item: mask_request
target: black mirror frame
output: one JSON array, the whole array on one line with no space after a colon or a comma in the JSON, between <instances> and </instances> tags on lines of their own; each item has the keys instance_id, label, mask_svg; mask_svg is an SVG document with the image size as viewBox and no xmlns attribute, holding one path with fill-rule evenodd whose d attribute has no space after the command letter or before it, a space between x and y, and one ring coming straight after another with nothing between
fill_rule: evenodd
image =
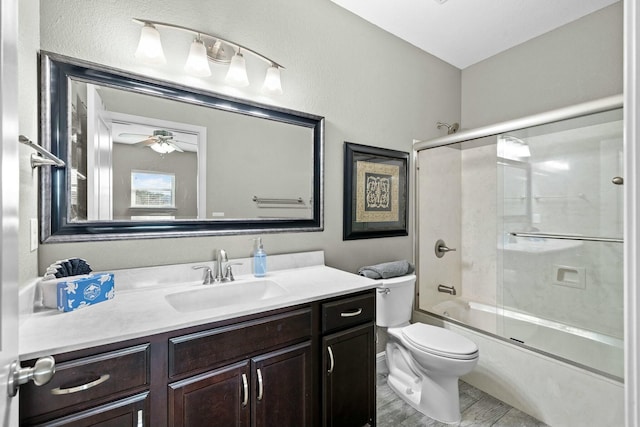
<instances>
[{"instance_id":1,"label":"black mirror frame","mask_svg":"<svg viewBox=\"0 0 640 427\"><path fill-rule=\"evenodd\" d=\"M69 172L68 168L42 167L40 171L40 239L42 243L61 242L206 236L266 233L323 231L323 173L324 117L252 102L146 77L105 66L46 52L40 52L40 94L41 140L44 147L66 162L68 158L69 131L70 115L68 111L69 78L91 83L190 103L310 128L313 132L313 202L311 219L252 219L144 221L101 221L69 222L67 217Z\"/></svg>"}]
</instances>

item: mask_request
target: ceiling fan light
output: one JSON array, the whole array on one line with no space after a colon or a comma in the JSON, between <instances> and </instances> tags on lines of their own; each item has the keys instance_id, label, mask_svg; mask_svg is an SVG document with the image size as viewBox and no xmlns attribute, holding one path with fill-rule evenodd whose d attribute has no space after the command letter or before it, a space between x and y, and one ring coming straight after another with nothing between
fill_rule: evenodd
<instances>
[{"instance_id":1,"label":"ceiling fan light","mask_svg":"<svg viewBox=\"0 0 640 427\"><path fill-rule=\"evenodd\" d=\"M142 28L140 38L137 49L135 53L135 57L142 62L151 65L162 65L166 64L166 59L164 55L159 32L151 23L146 23Z\"/></svg>"},{"instance_id":2,"label":"ceiling fan light","mask_svg":"<svg viewBox=\"0 0 640 427\"><path fill-rule=\"evenodd\" d=\"M150 145L149 147L154 151L160 154L166 154L171 153L176 150L175 149L172 145L165 142L157 142L155 143Z\"/></svg>"},{"instance_id":3,"label":"ceiling fan light","mask_svg":"<svg viewBox=\"0 0 640 427\"><path fill-rule=\"evenodd\" d=\"M206 48L202 40L198 37L192 42L187 60L183 69L188 73L197 77L207 77L211 76L211 72L208 61Z\"/></svg>"},{"instance_id":4,"label":"ceiling fan light","mask_svg":"<svg viewBox=\"0 0 640 427\"><path fill-rule=\"evenodd\" d=\"M265 78L263 86L263 91L272 94L282 95L283 92L281 84L281 80L280 69L277 67L272 65L267 69Z\"/></svg>"},{"instance_id":5,"label":"ceiling fan light","mask_svg":"<svg viewBox=\"0 0 640 427\"><path fill-rule=\"evenodd\" d=\"M242 54L238 51L234 56L231 61L225 80L225 82L233 86L240 87L245 87L249 85L249 82L246 70L246 63L244 58Z\"/></svg>"}]
</instances>

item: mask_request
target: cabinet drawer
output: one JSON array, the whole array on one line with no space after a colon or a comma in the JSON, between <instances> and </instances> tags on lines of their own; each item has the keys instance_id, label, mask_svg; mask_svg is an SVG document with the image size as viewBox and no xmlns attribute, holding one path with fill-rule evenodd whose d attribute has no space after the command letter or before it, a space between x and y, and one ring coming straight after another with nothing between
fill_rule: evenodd
<instances>
[{"instance_id":1,"label":"cabinet drawer","mask_svg":"<svg viewBox=\"0 0 640 427\"><path fill-rule=\"evenodd\" d=\"M73 411L134 390L140 390L149 386L149 344L136 346L61 363L56 365L56 371L52 379L48 384L38 387L30 383L20 387L20 406L21 418L25 419L56 411L56 415L66 413L65 408L74 407Z\"/></svg>"},{"instance_id":2,"label":"cabinet drawer","mask_svg":"<svg viewBox=\"0 0 640 427\"><path fill-rule=\"evenodd\" d=\"M149 425L149 403L148 392L144 392L130 397L66 416L58 419L47 421L41 424L34 425L34 427L130 427L146 426Z\"/></svg>"},{"instance_id":3,"label":"cabinet drawer","mask_svg":"<svg viewBox=\"0 0 640 427\"><path fill-rule=\"evenodd\" d=\"M322 304L322 332L325 333L331 331L345 328L366 322L375 320L375 294L372 292L362 295Z\"/></svg>"},{"instance_id":4,"label":"cabinet drawer","mask_svg":"<svg viewBox=\"0 0 640 427\"><path fill-rule=\"evenodd\" d=\"M194 373L221 366L243 358L250 357L258 352L262 352L306 339L311 336L311 308L305 308L299 310L272 316L265 317L224 327L213 329L173 338L169 340L169 377L173 377L188 373Z\"/></svg>"}]
</instances>

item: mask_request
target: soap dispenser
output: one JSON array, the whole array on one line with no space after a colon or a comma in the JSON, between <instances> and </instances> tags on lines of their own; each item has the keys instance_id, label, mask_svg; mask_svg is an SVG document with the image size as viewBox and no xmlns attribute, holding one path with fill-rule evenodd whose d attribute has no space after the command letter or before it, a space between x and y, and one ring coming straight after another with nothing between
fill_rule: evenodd
<instances>
[{"instance_id":1,"label":"soap dispenser","mask_svg":"<svg viewBox=\"0 0 640 427\"><path fill-rule=\"evenodd\" d=\"M255 244L254 248L253 261L253 273L255 277L265 277L267 270L267 255L264 250L261 236L259 237L254 240Z\"/></svg>"}]
</instances>

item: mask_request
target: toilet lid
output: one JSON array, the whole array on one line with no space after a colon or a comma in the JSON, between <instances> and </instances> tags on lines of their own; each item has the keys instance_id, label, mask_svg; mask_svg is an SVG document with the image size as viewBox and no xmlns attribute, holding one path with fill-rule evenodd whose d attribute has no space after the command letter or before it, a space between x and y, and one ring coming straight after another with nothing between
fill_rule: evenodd
<instances>
[{"instance_id":1,"label":"toilet lid","mask_svg":"<svg viewBox=\"0 0 640 427\"><path fill-rule=\"evenodd\" d=\"M472 341L462 336L443 328L419 323L415 323L402 328L402 333L405 339L412 345L423 351L445 357L457 359L472 359L478 356L478 346Z\"/></svg>"}]
</instances>

